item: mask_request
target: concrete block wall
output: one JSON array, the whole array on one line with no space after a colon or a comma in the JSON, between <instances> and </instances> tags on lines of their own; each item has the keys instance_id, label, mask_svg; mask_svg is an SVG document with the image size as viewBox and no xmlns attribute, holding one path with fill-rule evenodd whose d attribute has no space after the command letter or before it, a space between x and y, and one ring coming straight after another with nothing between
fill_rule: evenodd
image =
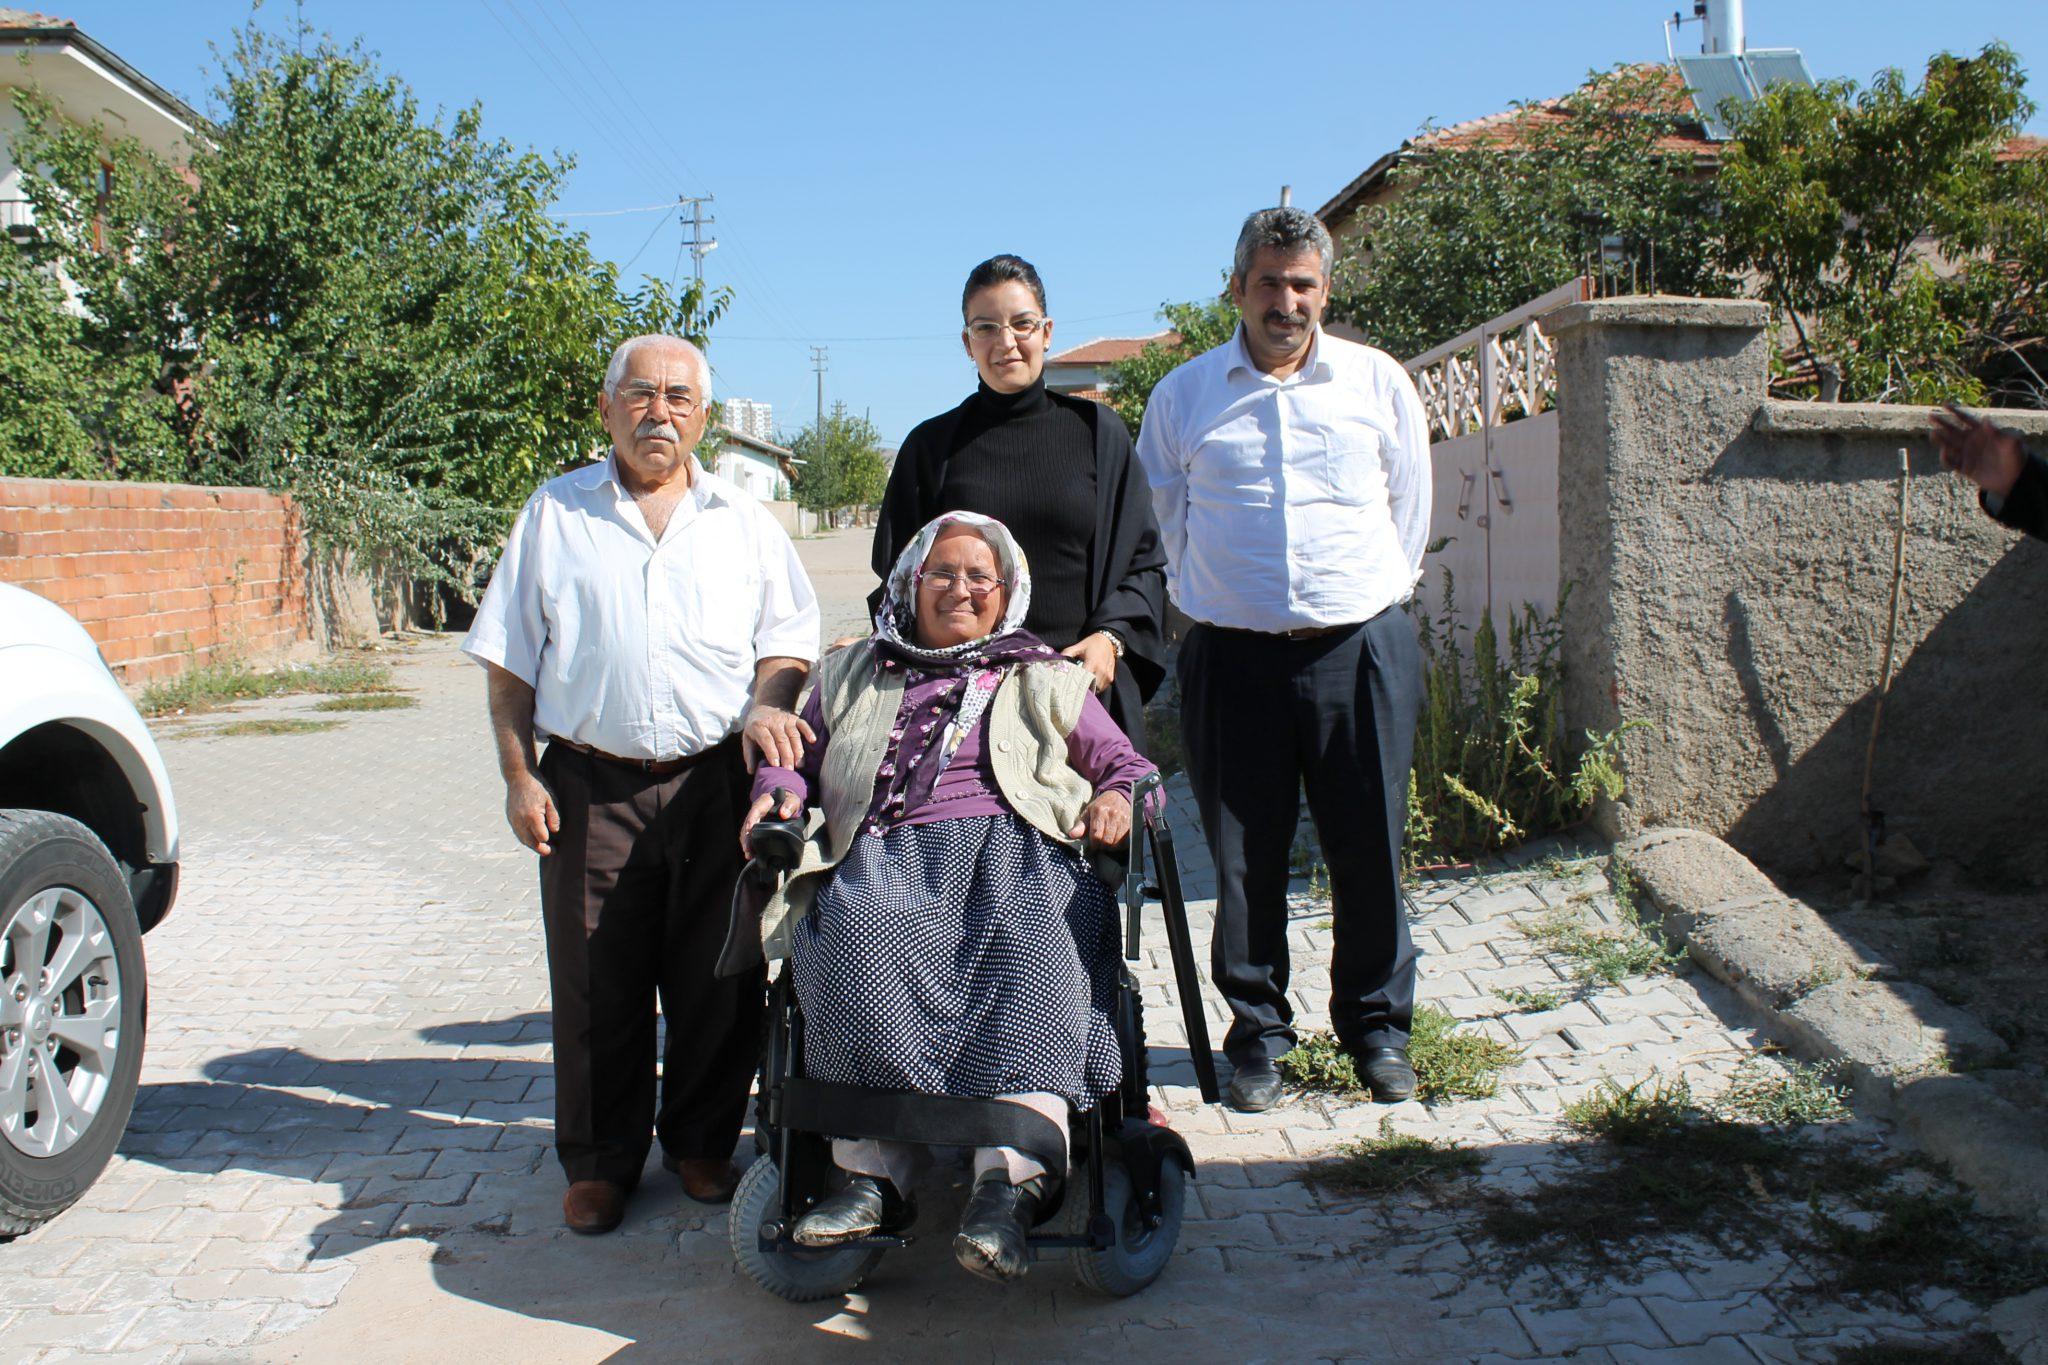
<instances>
[{"instance_id":1,"label":"concrete block wall","mask_svg":"<svg viewBox=\"0 0 2048 1365\"><path fill-rule=\"evenodd\" d=\"M309 589L310 571L297 515L289 499L254 489L112 482L0 479L0 579L28 589L64 607L85 626L121 680L135 685L181 672L191 664L228 656L254 660L278 657L314 640L318 624Z\"/></svg>"},{"instance_id":2,"label":"concrete block wall","mask_svg":"<svg viewBox=\"0 0 2048 1365\"><path fill-rule=\"evenodd\" d=\"M1560 577L1573 586L1564 613L1567 723L1575 730L1648 720L1626 746L1629 794L1602 815L1612 835L1672 824L1708 829L1770 869L1803 875L1833 869L1861 842L1861 786L1889 606L1898 506L1898 449L1908 450L1908 540L1893 680L1876 749L1872 804L1923 849L1996 884L2048 877L2048 839L2039 834L2048 783L2048 546L2001 527L1981 512L1973 490L1942 468L1926 434L1930 408L1772 402L1765 389L1771 342L1764 305L1730 300L1628 298L1572 304L1545 320L1558 345ZM2042 448L2048 413L1998 413Z\"/></svg>"}]
</instances>

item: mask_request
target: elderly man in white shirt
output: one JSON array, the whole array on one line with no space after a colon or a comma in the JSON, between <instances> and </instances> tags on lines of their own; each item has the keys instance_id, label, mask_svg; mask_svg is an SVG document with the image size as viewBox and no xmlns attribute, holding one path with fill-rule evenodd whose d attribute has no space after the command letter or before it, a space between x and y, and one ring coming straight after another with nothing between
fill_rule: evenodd
<instances>
[{"instance_id":1,"label":"elderly man in white shirt","mask_svg":"<svg viewBox=\"0 0 2048 1365\"><path fill-rule=\"evenodd\" d=\"M1425 411L1405 370L1384 352L1328 335L1318 325L1329 291L1333 244L1313 214L1285 207L1251 214L1238 239L1229 287L1244 319L1232 339L1166 375L1150 398L1136 449L1152 487L1174 601L1193 621L1177 657L1186 765L1219 876L1213 971L1234 1015L1224 1046L1235 1066L1229 1100L1246 1112L1270 1108L1282 1089L1273 1061L1293 1046L1286 888L1302 790L1317 829L1333 892L1332 1026L1379 1100L1407 1099L1416 1083L1406 1054L1416 979L1415 953L1400 904L1400 850L1423 671L1414 626L1402 608L1419 579L1432 495Z\"/></svg>"},{"instance_id":2,"label":"elderly man in white shirt","mask_svg":"<svg viewBox=\"0 0 2048 1365\"><path fill-rule=\"evenodd\" d=\"M603 460L550 481L533 495L516 522L463 649L488 667L491 716L513 833L540 856L542 904L550 971L556 1089L556 1148L569 1182L563 1218L574 1231L599 1234L617 1226L655 1135L687 1194L710 1203L729 1199L738 1176L731 1162L758 1053L764 996L761 974L714 978L739 865L738 831L747 805L746 748L792 765L810 731L790 710L818 648L819 614L815 595L786 532L753 498L698 466L693 452L706 427L711 379L702 353L680 338L647 335L624 343L610 361L599 406L614 444ZM656 1105L656 1000L667 1029Z\"/></svg>"}]
</instances>

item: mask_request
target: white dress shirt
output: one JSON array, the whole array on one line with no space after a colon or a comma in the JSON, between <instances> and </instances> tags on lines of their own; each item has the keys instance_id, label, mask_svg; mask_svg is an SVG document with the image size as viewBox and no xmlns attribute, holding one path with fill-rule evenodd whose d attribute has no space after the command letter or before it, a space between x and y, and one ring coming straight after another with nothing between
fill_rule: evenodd
<instances>
[{"instance_id":1,"label":"white dress shirt","mask_svg":"<svg viewBox=\"0 0 2048 1365\"><path fill-rule=\"evenodd\" d=\"M1305 366L1287 378L1270 377L1251 362L1240 328L1230 341L1179 366L1160 382L1148 402L1136 450L1151 485L1167 561L1169 594L1187 616L1215 625L1270 633L1362 621L1413 595L1428 537L1432 482L1427 421L1419 396L1403 367L1385 352L1316 331Z\"/></svg>"},{"instance_id":2,"label":"white dress shirt","mask_svg":"<svg viewBox=\"0 0 2048 1365\"><path fill-rule=\"evenodd\" d=\"M734 485L699 468L658 541L607 458L554 479L535 492L515 524L462 649L481 662L496 664L534 686L536 731L626 758L665 759L697 754L736 730L750 701L757 659L783 656L809 661L817 657L820 619L816 596L789 537L766 509Z\"/></svg>"}]
</instances>

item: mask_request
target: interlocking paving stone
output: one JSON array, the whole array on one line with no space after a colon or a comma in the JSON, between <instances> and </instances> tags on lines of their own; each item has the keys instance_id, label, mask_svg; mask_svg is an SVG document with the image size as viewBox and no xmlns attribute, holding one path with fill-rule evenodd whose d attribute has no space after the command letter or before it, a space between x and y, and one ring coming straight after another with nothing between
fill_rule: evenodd
<instances>
[{"instance_id":1,"label":"interlocking paving stone","mask_svg":"<svg viewBox=\"0 0 2048 1365\"><path fill-rule=\"evenodd\" d=\"M637 1341L668 1355L808 1356L832 1332L919 1356L964 1333L992 1350L1057 1358L1114 1349L1136 1358L1299 1355L1380 1360L1610 1360L1791 1358L1847 1336L1952 1331L1970 1304L1931 1295L1909 1312L1840 1303L1751 1321L1726 1303L1779 1304L1804 1281L1790 1258L1769 1248L1742 1258L1690 1243L1628 1284L1569 1283L1541 1270L1501 1283L1463 1216L1413 1194L1361 1197L1319 1189L1306 1176L1321 1156L1392 1121L1395 1129L1460 1141L1488 1155L1482 1187L1513 1194L1572 1165L1556 1108L1606 1075L1630 1082L1661 1068L1720 1078L1759 1041L1728 990L1690 973L1580 990L1520 932L1561 904L1614 913L1600 872L1526 871L1436 875L1414 890L1423 996L1524 1047L1494 1100L1383 1106L1312 1097L1254 1117L1198 1104L1157 908L1145 915L1143 960L1156 1101L1190 1143L1200 1170L1176 1257L1159 1284L1128 1301L1079 1297L1055 1259L1005 1291L966 1280L952 1264L946 1233L965 1179L943 1171L915 1246L892 1254L856 1297L806 1314L754 1290L731 1266L724 1211L690 1203L652 1163L619 1234L579 1239L560 1229L546 976L533 859L511 843L486 731L482 679L444 637L389 655L421 704L314 734L165 740L187 834L178 910L149 940L151 1030L136 1118L113 1166L74 1211L0 1251L0 1361L82 1353L151 1360L372 1359L371 1339L430 1358L599 1359ZM1301 896L1293 915L1300 1028L1326 1027L1330 907ZM1214 883L1184 778L1170 786L1198 959L1206 965ZM1544 1015L1513 1012L1495 993L1514 986L1560 989L1573 1003ZM865 561L862 537L804 541L801 553ZM286 697L247 707L250 716L299 714L314 699ZM1214 1042L1229 1017L1212 991L1203 1000Z\"/></svg>"}]
</instances>

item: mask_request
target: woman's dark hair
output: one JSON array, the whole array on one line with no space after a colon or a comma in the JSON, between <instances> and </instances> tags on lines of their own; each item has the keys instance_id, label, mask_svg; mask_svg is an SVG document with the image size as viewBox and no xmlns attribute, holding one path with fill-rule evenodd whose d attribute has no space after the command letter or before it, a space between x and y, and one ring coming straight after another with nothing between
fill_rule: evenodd
<instances>
[{"instance_id":1,"label":"woman's dark hair","mask_svg":"<svg viewBox=\"0 0 2048 1365\"><path fill-rule=\"evenodd\" d=\"M1046 294L1038 273L1028 261L1011 254L999 254L979 263L968 275L962 298L962 313L966 316L968 303L974 293L1004 282L1019 282L1031 291L1042 314L1047 310Z\"/></svg>"}]
</instances>

